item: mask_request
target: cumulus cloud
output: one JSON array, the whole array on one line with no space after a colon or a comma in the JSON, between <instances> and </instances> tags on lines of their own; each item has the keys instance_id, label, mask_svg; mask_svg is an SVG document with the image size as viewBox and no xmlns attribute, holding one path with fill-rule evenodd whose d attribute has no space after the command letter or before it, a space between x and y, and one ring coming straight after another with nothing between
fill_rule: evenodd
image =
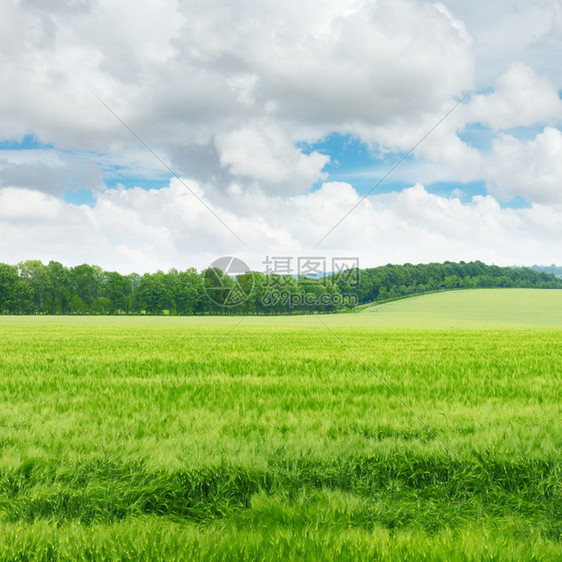
<instances>
[{"instance_id":1,"label":"cumulus cloud","mask_svg":"<svg viewBox=\"0 0 562 562\"><path fill-rule=\"evenodd\" d=\"M561 111L559 57L561 9L558 0L504 0L469 3L453 0L436 3L419 0L305 0L301 1L207 0L139 2L27 0L0 5L0 71L4 79L0 95L0 140L17 140L30 133L47 146L43 150L0 150L0 260L11 261L33 257L74 263L87 261L123 271L206 265L221 254L238 253L254 264L267 254L315 254L317 242L361 197L350 183L328 181L336 159L313 147L335 132L362 140L376 154L397 153L397 159L420 140L463 94L479 89L469 102L459 107L418 146L401 179L410 183L485 180L491 194L463 202L459 198L433 196L420 184L404 191L371 196L319 246L322 253L359 254L365 265L390 262L453 259L480 259L504 263L560 260ZM107 189L107 185L137 177L168 182L169 167L183 177L188 187L175 179L162 189ZM462 133L471 122L488 126L494 139L489 150L469 143ZM71 205L61 200L64 190L90 188L97 199L92 207ZM504 134L508 128L540 124L544 131L531 141ZM195 192L249 247L245 250L190 192ZM98 95L166 164L160 163L94 95ZM505 209L498 203L518 195L530 202L529 209Z\"/></svg>"},{"instance_id":2,"label":"cumulus cloud","mask_svg":"<svg viewBox=\"0 0 562 562\"><path fill-rule=\"evenodd\" d=\"M306 191L316 180L323 178L322 170L326 163L330 160L329 156L321 154L315 151L308 155L303 154L283 131L267 123L257 123L228 133L216 135L215 142L218 151L221 165L226 168L235 176L253 179L275 186L285 193Z\"/></svg>"},{"instance_id":3,"label":"cumulus cloud","mask_svg":"<svg viewBox=\"0 0 562 562\"><path fill-rule=\"evenodd\" d=\"M548 127L532 141L522 141L512 134L506 134L501 131L547 123L558 124L562 119L562 100L556 88L548 78L540 76L524 63L514 63L498 79L493 89L489 93L474 95L469 102L461 105L442 123L432 132L430 137L417 148L415 153L419 158L417 167L412 169L419 179L425 182L444 181L455 181L466 182L483 180L494 195L506 202L519 195L530 202L545 203L559 203L561 195L562 176L560 169L562 154L559 144L560 129L553 126ZM427 119L424 127L405 131L389 128L377 132L376 138L383 139L391 145L406 147L413 145L434 125ZM489 129L490 149L472 146L460 137L472 123Z\"/></svg>"},{"instance_id":4,"label":"cumulus cloud","mask_svg":"<svg viewBox=\"0 0 562 562\"><path fill-rule=\"evenodd\" d=\"M287 144L300 140L316 140L337 129L371 139L370 130L379 127L410 129L441 113L452 97L471 86L473 65L469 36L463 26L444 6L405 0L308 0L304 2L251 2L244 0L176 3L171 0L143 4L142 10L132 0L116 3L103 0L95 3L35 2L3 6L2 22L7 28L0 61L5 85L0 96L0 108L5 116L0 124L0 138L17 138L31 131L41 140L63 148L118 154L139 143L92 95L93 89L136 133L184 175L215 184L218 177L224 190L232 181L277 192L282 183L289 193L301 192L318 180L325 158L318 154L305 155ZM261 167L244 146L233 146L240 140L246 142L265 159ZM201 152L205 152L205 167L200 162Z\"/></svg>"},{"instance_id":5,"label":"cumulus cloud","mask_svg":"<svg viewBox=\"0 0 562 562\"><path fill-rule=\"evenodd\" d=\"M244 248L201 204L182 183L174 179L167 188L161 190L123 189L109 190L102 194L93 208L68 204L52 196L35 191L10 188L0 189L0 251L4 261L17 261L22 258L57 259L69 264L88 262L125 272L194 266L203 268L221 255L238 255L259 270L267 255L301 256L314 255L360 257L362 267L391 263L480 259L505 265L541 261L551 263L562 258L559 242L562 236L562 210L539 205L526 209L503 209L493 196L476 196L467 204L454 197L443 197L428 193L421 184L397 193L388 193L370 197L318 247L317 243L344 213L359 201L359 196L349 184L331 182L312 193L282 198L260 195L261 200L242 217L206 202L248 246ZM198 184L190 181L189 186L201 199L206 197Z\"/></svg>"},{"instance_id":6,"label":"cumulus cloud","mask_svg":"<svg viewBox=\"0 0 562 562\"><path fill-rule=\"evenodd\" d=\"M474 40L473 50L476 62L475 78L478 89L487 88L497 79L514 60L524 62L541 73L548 73L558 88L562 88L562 72L558 64L560 49L562 45L562 33L560 33L561 7L559 0L475 0L468 2L464 0L443 0L455 16L463 21Z\"/></svg>"},{"instance_id":7,"label":"cumulus cloud","mask_svg":"<svg viewBox=\"0 0 562 562\"><path fill-rule=\"evenodd\" d=\"M465 118L470 122L478 122L497 130L506 129L521 126L528 126L540 122L562 119L562 101L556 88L549 79L538 75L527 65L523 63L514 63L498 80L493 93L473 96Z\"/></svg>"},{"instance_id":8,"label":"cumulus cloud","mask_svg":"<svg viewBox=\"0 0 562 562\"><path fill-rule=\"evenodd\" d=\"M562 205L562 132L556 128L546 127L535 139L527 142L521 142L511 135L503 134L493 144L493 156L490 160L487 172L490 190L498 196L505 200L518 195L530 201L545 204Z\"/></svg>"},{"instance_id":9,"label":"cumulus cloud","mask_svg":"<svg viewBox=\"0 0 562 562\"><path fill-rule=\"evenodd\" d=\"M99 153L83 151L67 151L49 147L29 149L10 149L0 150L0 186L24 187L59 195L66 191L75 191L81 189L90 190L96 193L106 188L105 181L124 181L132 177L142 177L148 180L163 180L165 185L170 174L162 164L143 148L129 148L116 154L111 152Z\"/></svg>"}]
</instances>

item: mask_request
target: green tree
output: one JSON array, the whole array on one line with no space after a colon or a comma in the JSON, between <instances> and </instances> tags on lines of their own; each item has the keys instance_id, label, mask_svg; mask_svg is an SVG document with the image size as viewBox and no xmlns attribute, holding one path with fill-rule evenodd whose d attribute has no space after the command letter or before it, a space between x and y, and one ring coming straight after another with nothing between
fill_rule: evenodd
<instances>
[{"instance_id":1,"label":"green tree","mask_svg":"<svg viewBox=\"0 0 562 562\"><path fill-rule=\"evenodd\" d=\"M101 297L107 300L102 307L105 311L107 308L110 314L122 313L126 312L128 305L131 287L128 278L117 272L108 272L104 274L101 290Z\"/></svg>"},{"instance_id":2,"label":"green tree","mask_svg":"<svg viewBox=\"0 0 562 562\"><path fill-rule=\"evenodd\" d=\"M51 260L47 266L47 276L50 288L47 308L50 314L66 314L69 310L69 306L71 295L69 280L69 271L61 263Z\"/></svg>"},{"instance_id":3,"label":"green tree","mask_svg":"<svg viewBox=\"0 0 562 562\"><path fill-rule=\"evenodd\" d=\"M1 263L0 264L0 314L3 314L11 312L14 298L14 292L16 284L18 281L18 272L16 267Z\"/></svg>"},{"instance_id":4,"label":"green tree","mask_svg":"<svg viewBox=\"0 0 562 562\"><path fill-rule=\"evenodd\" d=\"M41 314L50 312L48 303L52 300L52 285L50 282L47 268L40 260L29 260L18 264L19 277L26 283L31 290L33 295L33 300L35 312Z\"/></svg>"},{"instance_id":5,"label":"green tree","mask_svg":"<svg viewBox=\"0 0 562 562\"><path fill-rule=\"evenodd\" d=\"M70 269L70 281L73 295L77 295L82 300L82 314L93 312L93 304L100 296L101 287L104 275L102 269L98 266L91 266L87 264L83 264ZM74 304L77 302L74 299Z\"/></svg>"}]
</instances>

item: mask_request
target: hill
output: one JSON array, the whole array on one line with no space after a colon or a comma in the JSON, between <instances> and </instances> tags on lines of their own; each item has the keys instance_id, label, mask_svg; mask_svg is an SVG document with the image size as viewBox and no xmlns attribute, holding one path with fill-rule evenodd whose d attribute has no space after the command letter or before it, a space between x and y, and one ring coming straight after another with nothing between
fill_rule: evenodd
<instances>
[{"instance_id":1,"label":"hill","mask_svg":"<svg viewBox=\"0 0 562 562\"><path fill-rule=\"evenodd\" d=\"M543 289L472 289L474 290L451 291L414 297L384 304L375 305L357 314L365 325L407 327L471 327L486 328L515 327L519 328L536 327L562 327L562 291Z\"/></svg>"},{"instance_id":2,"label":"hill","mask_svg":"<svg viewBox=\"0 0 562 562\"><path fill-rule=\"evenodd\" d=\"M554 275L559 278L562 278L562 267L553 264L549 266L540 265L536 265L530 266L534 271L541 272L549 274Z\"/></svg>"}]
</instances>

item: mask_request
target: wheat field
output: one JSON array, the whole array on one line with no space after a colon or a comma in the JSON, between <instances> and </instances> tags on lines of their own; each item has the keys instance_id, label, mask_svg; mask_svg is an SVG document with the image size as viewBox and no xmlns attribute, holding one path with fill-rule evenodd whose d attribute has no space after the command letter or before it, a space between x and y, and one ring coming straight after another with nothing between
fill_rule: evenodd
<instances>
[{"instance_id":1,"label":"wheat field","mask_svg":"<svg viewBox=\"0 0 562 562\"><path fill-rule=\"evenodd\" d=\"M494 298L510 301L505 309L489 307L487 319L465 303L480 291L464 291L401 301L356 314L273 318L176 318L0 317L0 560L23 560L556 560L562 558L561 421L562 325L556 326L556 291L497 293ZM550 298L550 317L536 302ZM466 327L459 326L464 314L454 294L463 298ZM424 314L431 328L418 327ZM413 327L399 327L407 317ZM519 324L512 323L518 305ZM535 307L523 304L535 297ZM476 317L483 328L472 327ZM395 325L388 319L395 310Z\"/></svg>"}]
</instances>

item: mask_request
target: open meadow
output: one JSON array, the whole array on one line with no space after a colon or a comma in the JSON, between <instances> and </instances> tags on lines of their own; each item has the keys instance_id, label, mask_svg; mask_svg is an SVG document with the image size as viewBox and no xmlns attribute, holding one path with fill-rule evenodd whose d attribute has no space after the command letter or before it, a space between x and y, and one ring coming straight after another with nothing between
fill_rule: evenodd
<instances>
[{"instance_id":1,"label":"open meadow","mask_svg":"<svg viewBox=\"0 0 562 562\"><path fill-rule=\"evenodd\" d=\"M0 560L374 560L559 560L562 556L562 410L562 290L492 289L434 294L376 306L359 313L281 317L0 317Z\"/></svg>"}]
</instances>

